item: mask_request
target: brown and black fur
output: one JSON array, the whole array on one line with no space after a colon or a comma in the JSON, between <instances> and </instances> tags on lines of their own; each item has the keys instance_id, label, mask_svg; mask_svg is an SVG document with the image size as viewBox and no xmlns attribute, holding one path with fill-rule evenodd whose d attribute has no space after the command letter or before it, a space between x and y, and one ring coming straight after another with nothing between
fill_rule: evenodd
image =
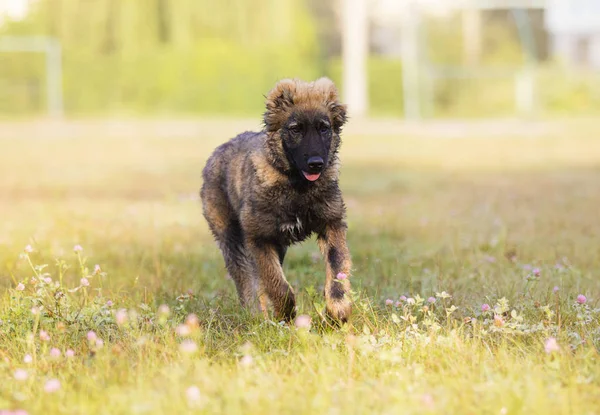
<instances>
[{"instance_id":1,"label":"brown and black fur","mask_svg":"<svg viewBox=\"0 0 600 415\"><path fill-rule=\"evenodd\" d=\"M325 295L327 315L340 323L347 321L351 312L349 279L337 279L338 272L350 276L351 260L346 240L345 208L338 183L340 132L346 120L346 107L339 102L337 91L332 81L322 78L313 82L286 79L279 82L267 95L263 131L243 133L217 148L208 160L203 172L203 184L201 194L204 215L224 257L226 267L236 286L241 303L245 306L266 313L267 298L272 303L276 316L289 321L295 317L295 293L283 274L282 264L289 245L308 239L315 232L326 263ZM321 169L321 176L315 181L309 181L302 172L315 153L323 161L322 166L318 163L309 165Z\"/></svg>"}]
</instances>

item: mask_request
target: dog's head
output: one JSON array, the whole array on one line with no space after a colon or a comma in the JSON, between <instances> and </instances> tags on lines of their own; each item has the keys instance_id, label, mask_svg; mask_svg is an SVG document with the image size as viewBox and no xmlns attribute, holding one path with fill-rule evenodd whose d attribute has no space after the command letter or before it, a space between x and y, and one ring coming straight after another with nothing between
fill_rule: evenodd
<instances>
[{"instance_id":1,"label":"dog's head","mask_svg":"<svg viewBox=\"0 0 600 415\"><path fill-rule=\"evenodd\" d=\"M299 175L311 182L316 181L335 159L340 142L340 131L346 120L346 106L339 102L337 89L331 80L323 77L313 82L287 79L279 81L266 97L266 111L264 115L264 122L267 135L267 146L273 162L287 172Z\"/></svg>"}]
</instances>

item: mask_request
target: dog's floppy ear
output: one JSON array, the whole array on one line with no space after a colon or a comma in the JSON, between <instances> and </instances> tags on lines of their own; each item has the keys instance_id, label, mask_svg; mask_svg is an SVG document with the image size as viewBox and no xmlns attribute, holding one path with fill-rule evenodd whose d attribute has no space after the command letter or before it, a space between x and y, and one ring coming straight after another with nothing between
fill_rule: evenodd
<instances>
[{"instance_id":1,"label":"dog's floppy ear","mask_svg":"<svg viewBox=\"0 0 600 415\"><path fill-rule=\"evenodd\" d=\"M324 77L315 81L315 86L323 91L325 98L325 104L329 112L333 122L334 132L339 133L342 127L347 121L347 108L345 104L340 103L337 89L334 83L328 78Z\"/></svg>"},{"instance_id":2,"label":"dog's floppy ear","mask_svg":"<svg viewBox=\"0 0 600 415\"><path fill-rule=\"evenodd\" d=\"M289 110L294 106L294 96L296 92L296 82L291 79L283 79L277 83L273 89L266 95L266 111L264 114L264 122L267 132L273 132L279 130L289 115Z\"/></svg>"}]
</instances>

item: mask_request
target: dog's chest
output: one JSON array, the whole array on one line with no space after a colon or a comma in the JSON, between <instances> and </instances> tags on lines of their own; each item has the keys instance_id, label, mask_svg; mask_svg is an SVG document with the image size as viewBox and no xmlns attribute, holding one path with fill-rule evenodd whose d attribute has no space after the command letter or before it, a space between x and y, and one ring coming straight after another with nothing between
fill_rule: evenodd
<instances>
[{"instance_id":1,"label":"dog's chest","mask_svg":"<svg viewBox=\"0 0 600 415\"><path fill-rule=\"evenodd\" d=\"M313 232L320 232L323 221L323 204L320 198L307 194L296 194L288 192L277 206L272 206L272 211L274 212L277 219L276 231L279 235L280 241L285 244L291 244L303 241L311 236Z\"/></svg>"},{"instance_id":2,"label":"dog's chest","mask_svg":"<svg viewBox=\"0 0 600 415\"><path fill-rule=\"evenodd\" d=\"M284 234L288 234L292 235L297 234L303 231L304 224L300 218L300 217L296 216L295 220L290 221L286 222L282 222L279 228L280 232Z\"/></svg>"},{"instance_id":3,"label":"dog's chest","mask_svg":"<svg viewBox=\"0 0 600 415\"><path fill-rule=\"evenodd\" d=\"M313 232L317 231L316 226L316 220L314 215L310 212L297 212L297 214L288 215L280 221L278 229L282 240L287 243L293 243L300 242L308 238Z\"/></svg>"}]
</instances>

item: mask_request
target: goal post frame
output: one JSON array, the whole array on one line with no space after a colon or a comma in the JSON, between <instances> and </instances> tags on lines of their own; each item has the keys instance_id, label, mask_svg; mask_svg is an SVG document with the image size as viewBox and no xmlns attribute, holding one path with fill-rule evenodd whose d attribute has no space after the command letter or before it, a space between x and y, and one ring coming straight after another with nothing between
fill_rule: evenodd
<instances>
[{"instance_id":1,"label":"goal post frame","mask_svg":"<svg viewBox=\"0 0 600 415\"><path fill-rule=\"evenodd\" d=\"M51 37L37 36L0 36L0 53L22 52L37 53L43 53L45 57L46 91L46 102L48 114L52 117L62 117L64 113L63 92L62 51L60 42L56 39Z\"/></svg>"}]
</instances>

